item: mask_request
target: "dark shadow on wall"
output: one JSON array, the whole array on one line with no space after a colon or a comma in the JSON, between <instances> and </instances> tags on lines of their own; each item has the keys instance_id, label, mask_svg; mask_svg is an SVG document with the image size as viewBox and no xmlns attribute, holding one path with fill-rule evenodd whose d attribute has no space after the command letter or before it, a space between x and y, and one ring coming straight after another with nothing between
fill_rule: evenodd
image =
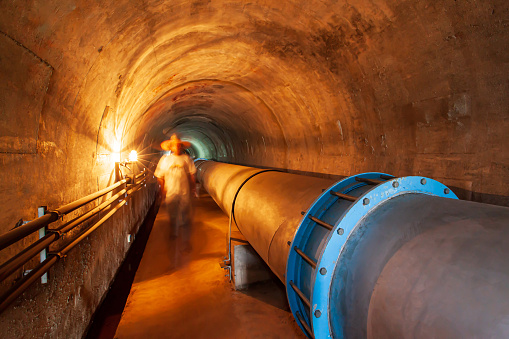
<instances>
[{"instance_id":1,"label":"dark shadow on wall","mask_svg":"<svg viewBox=\"0 0 509 339\"><path fill-rule=\"evenodd\" d=\"M346 176L334 174L323 173L319 172L305 171L290 169L274 167L259 165L246 164L246 163L242 164L235 162L231 162L220 160L211 159L209 160L236 165L250 167L261 169L269 169L281 172L309 176L323 178L338 181L346 177Z\"/></svg>"},{"instance_id":2,"label":"dark shadow on wall","mask_svg":"<svg viewBox=\"0 0 509 339\"><path fill-rule=\"evenodd\" d=\"M458 197L460 199L489 204L502 206L509 207L509 197L507 196L498 195L478 192L464 189L459 187L453 186L448 186Z\"/></svg>"},{"instance_id":3,"label":"dark shadow on wall","mask_svg":"<svg viewBox=\"0 0 509 339\"><path fill-rule=\"evenodd\" d=\"M498 195L478 192L451 185L445 185L448 187L457 195L459 199L476 202L509 207L509 196ZM271 169L283 172L329 179L337 181L347 177L345 176L325 173L295 170L271 167L265 166L253 165L253 167L263 169ZM244 166L251 166L248 164L240 164L233 162L229 162L221 161L221 162ZM440 179L435 179L440 182Z\"/></svg>"},{"instance_id":4,"label":"dark shadow on wall","mask_svg":"<svg viewBox=\"0 0 509 339\"><path fill-rule=\"evenodd\" d=\"M123 311L133 282L142 257L156 217L160 206L160 198L155 200L137 234L135 239L128 252L111 285L109 290L101 304L93 315L91 323L83 338L88 339L95 339L99 338L106 339L114 338Z\"/></svg>"}]
</instances>

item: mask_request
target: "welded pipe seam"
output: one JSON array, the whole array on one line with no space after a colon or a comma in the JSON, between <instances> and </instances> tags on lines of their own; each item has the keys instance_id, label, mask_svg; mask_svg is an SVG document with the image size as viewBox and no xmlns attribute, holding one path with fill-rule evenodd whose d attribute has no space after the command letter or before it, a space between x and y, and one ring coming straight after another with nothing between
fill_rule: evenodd
<instances>
[{"instance_id":1,"label":"welded pipe seam","mask_svg":"<svg viewBox=\"0 0 509 339\"><path fill-rule=\"evenodd\" d=\"M239 194L241 190L247 182L256 176L267 172L279 172L281 171L271 169L267 169L265 170L261 170L251 175L243 181L237 190L235 194L232 202L231 211L231 216L235 222L238 227L236 220L235 219L235 214L234 210L236 201Z\"/></svg>"}]
</instances>

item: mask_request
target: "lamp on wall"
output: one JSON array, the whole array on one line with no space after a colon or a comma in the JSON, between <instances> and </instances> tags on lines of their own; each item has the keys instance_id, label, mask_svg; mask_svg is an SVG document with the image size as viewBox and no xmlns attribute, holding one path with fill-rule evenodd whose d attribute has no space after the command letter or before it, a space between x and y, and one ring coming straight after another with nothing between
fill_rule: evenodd
<instances>
[{"instance_id":1,"label":"lamp on wall","mask_svg":"<svg viewBox=\"0 0 509 339\"><path fill-rule=\"evenodd\" d=\"M120 162L120 158L121 156L120 151L121 145L120 147L120 142L116 141L114 141L112 149L111 158L112 162L115 163Z\"/></svg>"},{"instance_id":2,"label":"lamp on wall","mask_svg":"<svg viewBox=\"0 0 509 339\"><path fill-rule=\"evenodd\" d=\"M137 151L133 150L129 153L129 162L136 162L137 160Z\"/></svg>"},{"instance_id":3,"label":"lamp on wall","mask_svg":"<svg viewBox=\"0 0 509 339\"><path fill-rule=\"evenodd\" d=\"M131 184L135 183L137 164L137 151L135 150L131 150L129 154L128 159L123 160L125 161L120 161L120 152L118 157L118 161L115 161L115 173L116 181L122 180L123 176L120 170L120 166L122 166L126 168L131 171ZM112 153L112 155L114 154L116 153Z\"/></svg>"}]
</instances>

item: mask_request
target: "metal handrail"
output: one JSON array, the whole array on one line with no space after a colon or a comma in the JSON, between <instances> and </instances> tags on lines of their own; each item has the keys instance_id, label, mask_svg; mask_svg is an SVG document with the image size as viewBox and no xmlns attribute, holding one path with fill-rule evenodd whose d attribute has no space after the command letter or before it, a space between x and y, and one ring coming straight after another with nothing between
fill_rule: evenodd
<instances>
[{"instance_id":1,"label":"metal handrail","mask_svg":"<svg viewBox=\"0 0 509 339\"><path fill-rule=\"evenodd\" d=\"M99 191L77 200L73 202L51 211L44 215L25 224L5 233L0 236L0 251L18 241L55 221L60 217L67 214L112 191L123 184L127 184L127 178Z\"/></svg>"},{"instance_id":2,"label":"metal handrail","mask_svg":"<svg viewBox=\"0 0 509 339\"><path fill-rule=\"evenodd\" d=\"M58 233L50 233L38 240L17 254L6 262L0 266L0 281L2 281L12 274L14 272L25 264L30 260L36 255L49 246L52 242L56 241L59 237Z\"/></svg>"},{"instance_id":3,"label":"metal handrail","mask_svg":"<svg viewBox=\"0 0 509 339\"><path fill-rule=\"evenodd\" d=\"M134 177L137 179L143 176L144 178L147 174L147 170L145 168L145 170L141 172L137 175Z\"/></svg>"},{"instance_id":4,"label":"metal handrail","mask_svg":"<svg viewBox=\"0 0 509 339\"><path fill-rule=\"evenodd\" d=\"M90 219L105 209L109 210L101 219L83 230L69 243L57 251L49 254L47 258L16 283L0 297L0 313L35 281L42 276L57 262L73 248L107 220L126 203L127 198L140 189L147 181L147 170L145 170L134 177L138 179L142 177L141 181L123 189L99 205L80 216L54 229L49 229L48 234L21 251L6 262L0 265L0 283L51 244L60 239L61 235L70 231L85 221ZM58 220L59 216L67 214L88 203L112 191L123 184L128 184L130 180L124 179L104 189L59 208L18 228L31 224L29 228L23 228L22 232L18 232L12 235L12 231L0 236L0 244L5 245L2 249L34 232L40 228L47 226L52 222ZM110 206L121 197L124 198L113 207ZM39 226L33 232L34 225ZM14 241L11 239L19 239Z\"/></svg>"},{"instance_id":5,"label":"metal handrail","mask_svg":"<svg viewBox=\"0 0 509 339\"><path fill-rule=\"evenodd\" d=\"M0 282L27 262L34 256L48 246L50 243L59 239L62 233L68 232L81 223L91 218L111 204L127 192L127 188L125 188L101 204L91 210L80 216L62 225L57 228L48 230L49 234L35 242L31 245L20 252L9 260L0 266Z\"/></svg>"}]
</instances>

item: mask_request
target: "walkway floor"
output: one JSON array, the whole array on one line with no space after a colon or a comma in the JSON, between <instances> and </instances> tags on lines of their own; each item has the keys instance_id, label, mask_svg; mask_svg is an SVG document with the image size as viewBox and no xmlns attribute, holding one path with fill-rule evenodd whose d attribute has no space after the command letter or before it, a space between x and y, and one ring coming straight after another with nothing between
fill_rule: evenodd
<instances>
[{"instance_id":1,"label":"walkway floor","mask_svg":"<svg viewBox=\"0 0 509 339\"><path fill-rule=\"evenodd\" d=\"M190 228L183 230L178 238L171 238L168 225L169 219L164 205L160 208L128 298L115 338L285 338L305 338L293 319L288 307L283 285L278 282L263 283L242 292L233 290L224 276L225 272L218 266L225 253L226 234L228 225L228 219L209 196L196 199L194 221Z\"/></svg>"}]
</instances>

